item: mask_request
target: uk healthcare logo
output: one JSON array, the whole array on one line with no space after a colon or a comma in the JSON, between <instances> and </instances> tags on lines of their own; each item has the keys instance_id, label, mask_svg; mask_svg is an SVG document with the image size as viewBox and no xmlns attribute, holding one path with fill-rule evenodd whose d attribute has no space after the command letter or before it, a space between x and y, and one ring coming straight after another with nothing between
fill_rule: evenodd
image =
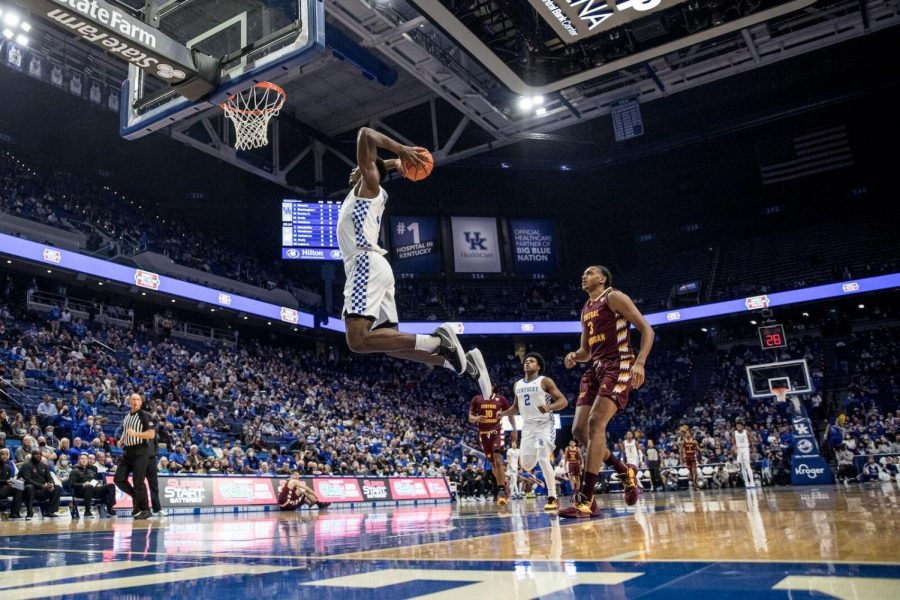
<instances>
[{"instance_id":1,"label":"uk healthcare logo","mask_svg":"<svg viewBox=\"0 0 900 600\"><path fill-rule=\"evenodd\" d=\"M466 242L470 244L470 250L487 250L486 246L485 246L487 239L483 238L480 231L470 232L466 231L464 234Z\"/></svg>"}]
</instances>

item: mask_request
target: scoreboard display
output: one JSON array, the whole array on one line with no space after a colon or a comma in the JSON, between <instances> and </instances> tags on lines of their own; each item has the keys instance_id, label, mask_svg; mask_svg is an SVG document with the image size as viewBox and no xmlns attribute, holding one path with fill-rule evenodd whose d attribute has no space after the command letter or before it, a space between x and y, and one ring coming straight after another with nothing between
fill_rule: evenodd
<instances>
[{"instance_id":1,"label":"scoreboard display","mask_svg":"<svg viewBox=\"0 0 900 600\"><path fill-rule=\"evenodd\" d=\"M775 349L785 347L787 343L783 325L779 324L765 325L758 328L758 332L762 349Z\"/></svg>"},{"instance_id":2,"label":"scoreboard display","mask_svg":"<svg viewBox=\"0 0 900 600\"><path fill-rule=\"evenodd\" d=\"M337 237L337 225L341 202L309 201L286 199L282 203L282 259L291 260L342 260Z\"/></svg>"}]
</instances>

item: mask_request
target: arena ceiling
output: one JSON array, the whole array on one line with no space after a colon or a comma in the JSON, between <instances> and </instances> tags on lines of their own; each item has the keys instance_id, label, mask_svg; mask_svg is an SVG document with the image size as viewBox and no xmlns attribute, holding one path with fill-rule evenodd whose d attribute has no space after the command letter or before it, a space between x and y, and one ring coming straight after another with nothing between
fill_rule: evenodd
<instances>
[{"instance_id":1,"label":"arena ceiling","mask_svg":"<svg viewBox=\"0 0 900 600\"><path fill-rule=\"evenodd\" d=\"M255 153L235 153L230 129L216 108L170 127L170 137L302 194L321 197L340 193L352 155L356 129L363 124L377 127L407 143L430 147L440 165L464 160L474 165L489 156L492 166L501 163L503 150L517 145L571 140L585 145L593 142L589 122L609 114L611 103L631 96L643 104L776 64L817 50L887 29L900 22L900 0L789 0L663 0L658 10L638 19L605 21L599 32L573 42L541 16L534 0L324 0L329 28L349 37L397 73L391 86L361 75L360 69L331 51L281 81L289 100L272 131L272 144ZM43 51L58 53L70 67L81 68L114 84L125 78L124 66L41 23ZM522 98L541 95L542 104L522 109ZM654 0L630 0L647 5Z\"/></svg>"}]
</instances>

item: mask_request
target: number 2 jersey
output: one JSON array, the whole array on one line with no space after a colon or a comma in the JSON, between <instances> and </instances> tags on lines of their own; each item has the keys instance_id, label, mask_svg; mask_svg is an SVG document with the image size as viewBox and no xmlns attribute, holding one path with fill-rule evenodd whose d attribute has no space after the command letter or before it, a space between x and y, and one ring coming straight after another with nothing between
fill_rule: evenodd
<instances>
[{"instance_id":1,"label":"number 2 jersey","mask_svg":"<svg viewBox=\"0 0 900 600\"><path fill-rule=\"evenodd\" d=\"M534 380L519 379L514 386L514 393L518 406L518 410L523 419L523 429L530 427L553 427L554 420L552 414L540 412L539 406L552 404L552 397L542 387L543 376L537 376Z\"/></svg>"}]
</instances>

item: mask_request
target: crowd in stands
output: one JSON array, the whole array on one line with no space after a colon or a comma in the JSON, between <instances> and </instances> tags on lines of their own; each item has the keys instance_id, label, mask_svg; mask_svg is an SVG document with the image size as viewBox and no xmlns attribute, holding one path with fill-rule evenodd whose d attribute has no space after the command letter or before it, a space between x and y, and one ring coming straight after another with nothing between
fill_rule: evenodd
<instances>
[{"instance_id":1,"label":"crowd in stands","mask_svg":"<svg viewBox=\"0 0 900 600\"><path fill-rule=\"evenodd\" d=\"M0 309L0 377L25 394L24 405L0 409L0 447L13 447L12 460L20 466L32 451L38 451L62 481L83 452L99 474L113 469L119 427L129 393L142 394L158 428L160 473L232 474L285 476L294 468L304 475L444 475L478 489L492 480L469 450L478 448L477 434L463 417L474 387L444 371L384 357L348 357L336 349L327 351L245 342L236 350L179 341L138 321L131 330L78 319L62 320L23 311L7 283ZM643 451L641 467L659 470L657 485L676 485L681 438L688 428L700 444L699 465L716 465L710 485L737 485L741 481L732 457L734 424L740 419L752 433L752 461L759 467L762 483L788 483L793 439L786 405L747 397L744 365L788 359L807 359L815 388L822 387L822 337L792 335L790 345L773 356L751 345L721 344L706 392L691 399L685 394L699 342L689 337L656 346L646 386L633 393L628 406L611 424L609 440L614 451L622 455L625 431L633 431ZM896 478L897 458L881 457L858 473L851 456L900 453L897 410L897 328L878 328L851 335L845 341L842 368L850 378L850 391L830 435L843 479ZM505 396L523 372L517 356L491 353L492 379ZM562 347L545 349L549 374L573 402L581 371L562 368ZM825 417L820 392L804 398L809 413ZM651 465L650 441L658 458Z\"/></svg>"},{"instance_id":2,"label":"crowd in stands","mask_svg":"<svg viewBox=\"0 0 900 600\"><path fill-rule=\"evenodd\" d=\"M189 222L170 214L165 214L145 200L127 200L125 195L111 189L102 179L47 166L45 162L35 158L20 158L18 153L0 149L0 211L55 227L88 234L88 251L102 250L109 256L150 251L164 254L179 264L261 287L277 287L310 291L308 283L296 281L284 274L275 261L264 263L253 256L233 249L214 236L203 233Z\"/></svg>"}]
</instances>

